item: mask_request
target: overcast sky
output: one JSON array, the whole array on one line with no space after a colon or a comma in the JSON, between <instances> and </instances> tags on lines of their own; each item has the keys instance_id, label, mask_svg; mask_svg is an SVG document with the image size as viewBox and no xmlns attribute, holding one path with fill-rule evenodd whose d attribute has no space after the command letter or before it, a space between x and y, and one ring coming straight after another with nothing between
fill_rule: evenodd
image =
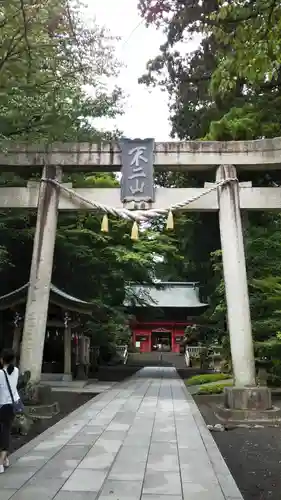
<instances>
[{"instance_id":1,"label":"overcast sky","mask_svg":"<svg viewBox=\"0 0 281 500\"><path fill-rule=\"evenodd\" d=\"M159 47L165 39L161 32L152 27L146 28L138 14L137 5L137 0L87 0L88 9L92 16L95 16L98 24L106 26L112 34L121 37L121 41L117 45L117 56L126 66L121 72L118 82L127 96L124 115L116 119L114 123L103 120L99 122L103 128L114 128L114 125L124 132L124 135L130 138L145 138L149 137L154 138L158 141L169 141L170 130L167 95L158 89L151 90L142 85L138 85L138 78L144 73L147 61L159 53Z\"/></svg>"},{"instance_id":2,"label":"overcast sky","mask_svg":"<svg viewBox=\"0 0 281 500\"><path fill-rule=\"evenodd\" d=\"M146 28L138 14L137 7L137 0L87 0L89 10L96 18L98 24L102 24L109 28L112 34L120 37L121 41L117 45L117 57L126 65L121 70L118 82L127 96L124 115L117 118L114 124L123 131L125 136L132 138L141 137L152 137L159 141L169 139L170 128L168 114L167 97L159 89L149 90L144 86L138 84L138 78L144 73L147 61L158 53L158 49L164 39L163 35L153 28ZM101 121L102 126L113 126L113 122Z\"/></svg>"}]
</instances>

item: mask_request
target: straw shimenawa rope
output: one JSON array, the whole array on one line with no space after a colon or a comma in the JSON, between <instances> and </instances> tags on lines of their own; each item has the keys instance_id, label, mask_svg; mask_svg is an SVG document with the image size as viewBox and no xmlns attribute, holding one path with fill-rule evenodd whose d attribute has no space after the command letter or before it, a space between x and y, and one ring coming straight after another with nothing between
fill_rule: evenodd
<instances>
[{"instance_id":1,"label":"straw shimenawa rope","mask_svg":"<svg viewBox=\"0 0 281 500\"><path fill-rule=\"evenodd\" d=\"M125 208L117 208L89 200L78 193L74 190L65 186L54 179L42 178L41 182L49 183L59 187L61 191L65 193L73 199L83 203L84 204L90 206L103 213L104 215L102 220L101 231L105 232L109 232L108 214L126 219L134 221L132 229L131 237L134 241L138 239L138 224L149 220L159 216L167 215L166 229L174 229L174 222L173 213L186 208L190 204L223 186L232 182L238 182L238 178L228 178L215 183L207 189L189 199L177 203L166 208L139 210L132 211Z\"/></svg>"}]
</instances>

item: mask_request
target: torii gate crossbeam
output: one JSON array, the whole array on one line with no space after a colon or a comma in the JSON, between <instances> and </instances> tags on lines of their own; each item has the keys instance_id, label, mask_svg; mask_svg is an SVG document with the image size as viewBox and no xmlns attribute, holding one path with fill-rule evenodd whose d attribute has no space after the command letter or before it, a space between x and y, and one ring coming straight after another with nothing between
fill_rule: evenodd
<instances>
[{"instance_id":1,"label":"torii gate crossbeam","mask_svg":"<svg viewBox=\"0 0 281 500\"><path fill-rule=\"evenodd\" d=\"M281 137L273 139L263 139L251 141L229 141L225 142L213 141L197 141L165 142L155 143L154 152L154 170L171 170L196 171L211 170L220 165L236 165L237 169L255 170L272 168L281 169ZM122 167L120 149L118 143L103 143L99 144L85 143L55 143L47 146L37 145L18 144L12 147L7 146L4 152L0 152L0 167L9 170L21 167L42 168L46 164L62 166L65 171L74 170L93 171L120 171Z\"/></svg>"}]
</instances>

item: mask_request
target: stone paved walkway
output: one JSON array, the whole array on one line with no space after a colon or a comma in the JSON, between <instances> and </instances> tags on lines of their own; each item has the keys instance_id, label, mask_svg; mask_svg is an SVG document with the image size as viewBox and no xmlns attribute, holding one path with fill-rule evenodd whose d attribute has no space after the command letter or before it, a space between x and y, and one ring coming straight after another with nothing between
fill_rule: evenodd
<instances>
[{"instance_id":1,"label":"stone paved walkway","mask_svg":"<svg viewBox=\"0 0 281 500\"><path fill-rule=\"evenodd\" d=\"M101 394L20 449L11 457L12 465L0 478L0 500L90 500L243 500L227 467L192 398L186 390L184 384L178 377L175 368L145 368L134 377Z\"/></svg>"}]
</instances>

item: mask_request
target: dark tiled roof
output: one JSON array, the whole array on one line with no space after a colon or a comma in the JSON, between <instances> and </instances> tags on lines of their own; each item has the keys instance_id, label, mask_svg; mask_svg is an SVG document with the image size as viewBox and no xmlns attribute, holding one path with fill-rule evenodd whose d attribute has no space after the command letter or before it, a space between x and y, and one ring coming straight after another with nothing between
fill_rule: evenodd
<instances>
[{"instance_id":1,"label":"dark tiled roof","mask_svg":"<svg viewBox=\"0 0 281 500\"><path fill-rule=\"evenodd\" d=\"M199 295L199 288L198 283L182 282L161 282L154 287L150 285L131 285L128 289L128 296L123 303L127 307L133 306L140 307L178 308L206 308L209 304L201 303Z\"/></svg>"},{"instance_id":2,"label":"dark tiled roof","mask_svg":"<svg viewBox=\"0 0 281 500\"><path fill-rule=\"evenodd\" d=\"M83 301L77 298L66 293L52 284L51 283L50 292L50 303L57 305L62 308L75 312L87 314L92 314L94 307L93 303ZM0 310L4 310L24 302L26 302L29 283L27 283L19 288L7 294L0 297Z\"/></svg>"}]
</instances>

